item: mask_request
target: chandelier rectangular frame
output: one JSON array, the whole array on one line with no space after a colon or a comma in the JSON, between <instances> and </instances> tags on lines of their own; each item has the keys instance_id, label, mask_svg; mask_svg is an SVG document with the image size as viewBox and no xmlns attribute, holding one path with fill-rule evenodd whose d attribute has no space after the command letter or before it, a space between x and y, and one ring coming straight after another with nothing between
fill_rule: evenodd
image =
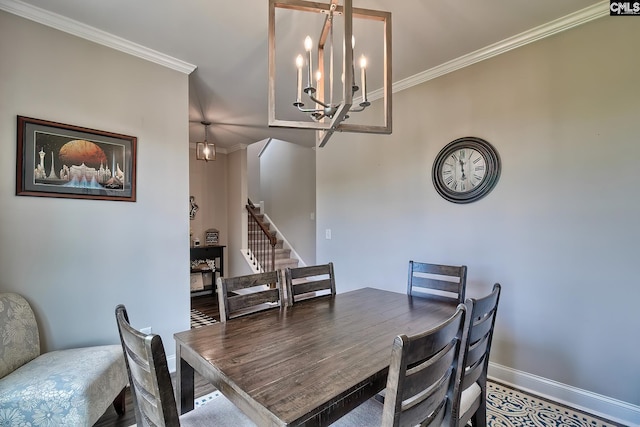
<instances>
[{"instance_id":1,"label":"chandelier rectangular frame","mask_svg":"<svg viewBox=\"0 0 640 427\"><path fill-rule=\"evenodd\" d=\"M268 121L269 127L280 127L316 130L316 145L320 147L325 145L334 132L347 132L381 134L392 134L392 111L391 90L392 86L391 59L391 12L386 12L352 7L352 0L344 0L342 6L338 4L340 0L332 0L328 3L323 3L300 0L269 0L269 15L268 40L269 62ZM345 82L354 81L354 68L345 64L353 64L353 44L345 41L353 39L353 18L379 21L383 23L383 79L384 125L369 125L343 122L354 102L352 85L342 83L343 101L331 117L325 117L317 121L306 121L284 120L276 118L276 21L275 16L277 8L303 12L324 13L326 16L317 46L318 52L318 68L324 68L325 54L324 49L330 28L330 9L344 17L342 74ZM324 103L324 78L317 83L317 100ZM364 94L362 99L366 101Z\"/></svg>"}]
</instances>

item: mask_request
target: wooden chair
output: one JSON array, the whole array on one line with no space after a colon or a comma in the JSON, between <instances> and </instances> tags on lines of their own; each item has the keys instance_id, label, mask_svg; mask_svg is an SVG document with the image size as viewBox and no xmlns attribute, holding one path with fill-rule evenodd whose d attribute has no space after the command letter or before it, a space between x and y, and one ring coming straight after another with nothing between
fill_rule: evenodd
<instances>
[{"instance_id":1,"label":"wooden chair","mask_svg":"<svg viewBox=\"0 0 640 427\"><path fill-rule=\"evenodd\" d=\"M465 426L471 419L472 426L486 427L486 386L487 372L494 327L501 289L500 284L496 283L488 296L478 299L467 299L466 304L469 315L467 336L462 359L464 374L457 395L458 404L456 410L459 421L457 426Z\"/></svg>"},{"instance_id":2,"label":"wooden chair","mask_svg":"<svg viewBox=\"0 0 640 427\"><path fill-rule=\"evenodd\" d=\"M222 277L218 279L218 295L220 315L222 321L224 322L232 318L254 313L263 310L281 307L282 303L282 285L278 271L272 271L273 272L260 273L242 276L232 277Z\"/></svg>"},{"instance_id":3,"label":"wooden chair","mask_svg":"<svg viewBox=\"0 0 640 427\"><path fill-rule=\"evenodd\" d=\"M454 298L460 303L464 303L465 297L467 266L455 266L432 264L410 261L409 264L409 269L407 295L415 296L438 295L447 298Z\"/></svg>"},{"instance_id":4,"label":"wooden chair","mask_svg":"<svg viewBox=\"0 0 640 427\"><path fill-rule=\"evenodd\" d=\"M132 327L129 322L127 311L124 305L120 304L115 308L115 314L125 359L134 406L137 426L141 427L150 426L163 426L167 427L213 425L251 425L251 421L225 397L220 396L210 401L205 405L179 417L175 400L173 387L167 364L164 347L160 336L153 334L144 334Z\"/></svg>"},{"instance_id":5,"label":"wooden chair","mask_svg":"<svg viewBox=\"0 0 640 427\"><path fill-rule=\"evenodd\" d=\"M395 426L436 426L457 427L454 408L457 386L462 376L460 360L464 349L466 308L464 304L459 304L455 313L448 319L434 328L412 336L400 335L394 339L386 387L386 395L383 406L375 399L371 399L334 423L338 427L355 425L358 420L369 418L368 424L386 427ZM374 422L376 417L382 422Z\"/></svg>"},{"instance_id":6,"label":"wooden chair","mask_svg":"<svg viewBox=\"0 0 640 427\"><path fill-rule=\"evenodd\" d=\"M335 278L334 274L333 263L327 264L294 268L287 268L285 271L285 276L287 291L288 305L293 305L297 299L304 299L311 297L328 295L335 296L336 292ZM329 293L317 293L328 289Z\"/></svg>"}]
</instances>

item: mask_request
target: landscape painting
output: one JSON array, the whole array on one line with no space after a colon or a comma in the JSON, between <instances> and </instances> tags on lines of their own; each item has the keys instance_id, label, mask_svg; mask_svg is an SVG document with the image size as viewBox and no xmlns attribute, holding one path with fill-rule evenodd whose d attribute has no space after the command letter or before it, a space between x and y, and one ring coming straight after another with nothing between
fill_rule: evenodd
<instances>
[{"instance_id":1,"label":"landscape painting","mask_svg":"<svg viewBox=\"0 0 640 427\"><path fill-rule=\"evenodd\" d=\"M138 139L135 137L32 118L18 116L18 137L16 195L128 201L135 201L136 144Z\"/></svg>"}]
</instances>

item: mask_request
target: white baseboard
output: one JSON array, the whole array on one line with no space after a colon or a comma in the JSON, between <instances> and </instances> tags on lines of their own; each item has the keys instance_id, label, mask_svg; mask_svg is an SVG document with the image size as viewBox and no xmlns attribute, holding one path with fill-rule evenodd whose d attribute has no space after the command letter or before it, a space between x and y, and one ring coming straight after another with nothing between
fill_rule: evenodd
<instances>
[{"instance_id":1,"label":"white baseboard","mask_svg":"<svg viewBox=\"0 0 640 427\"><path fill-rule=\"evenodd\" d=\"M531 393L589 413L621 424L636 427L640 427L640 406L635 405L602 395L571 386L501 365L490 362L488 372L489 378Z\"/></svg>"},{"instance_id":2,"label":"white baseboard","mask_svg":"<svg viewBox=\"0 0 640 427\"><path fill-rule=\"evenodd\" d=\"M176 369L176 358L175 354L171 355L166 355L168 368L170 373L175 373Z\"/></svg>"}]
</instances>

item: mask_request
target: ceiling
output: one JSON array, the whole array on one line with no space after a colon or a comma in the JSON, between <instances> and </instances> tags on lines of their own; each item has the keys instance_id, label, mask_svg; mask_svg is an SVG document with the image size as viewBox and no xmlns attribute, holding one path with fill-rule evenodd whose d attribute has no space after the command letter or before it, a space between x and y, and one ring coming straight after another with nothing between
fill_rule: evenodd
<instances>
[{"instance_id":1,"label":"ceiling","mask_svg":"<svg viewBox=\"0 0 640 427\"><path fill-rule=\"evenodd\" d=\"M185 1L153 0L25 0L0 0L0 7L12 3L27 7L34 6L54 13L198 67L189 76L189 142L195 142L204 138L204 128L199 121L206 120L213 122L208 132L218 147L229 150L271 137L311 146L315 140L314 132L307 130L268 128L267 123L268 54L267 49L268 0L191 0ZM393 82L410 81L412 77L493 45L591 6L608 11L608 2L600 0L386 0L353 0L354 7L388 11L392 13L393 43Z\"/></svg>"}]
</instances>

